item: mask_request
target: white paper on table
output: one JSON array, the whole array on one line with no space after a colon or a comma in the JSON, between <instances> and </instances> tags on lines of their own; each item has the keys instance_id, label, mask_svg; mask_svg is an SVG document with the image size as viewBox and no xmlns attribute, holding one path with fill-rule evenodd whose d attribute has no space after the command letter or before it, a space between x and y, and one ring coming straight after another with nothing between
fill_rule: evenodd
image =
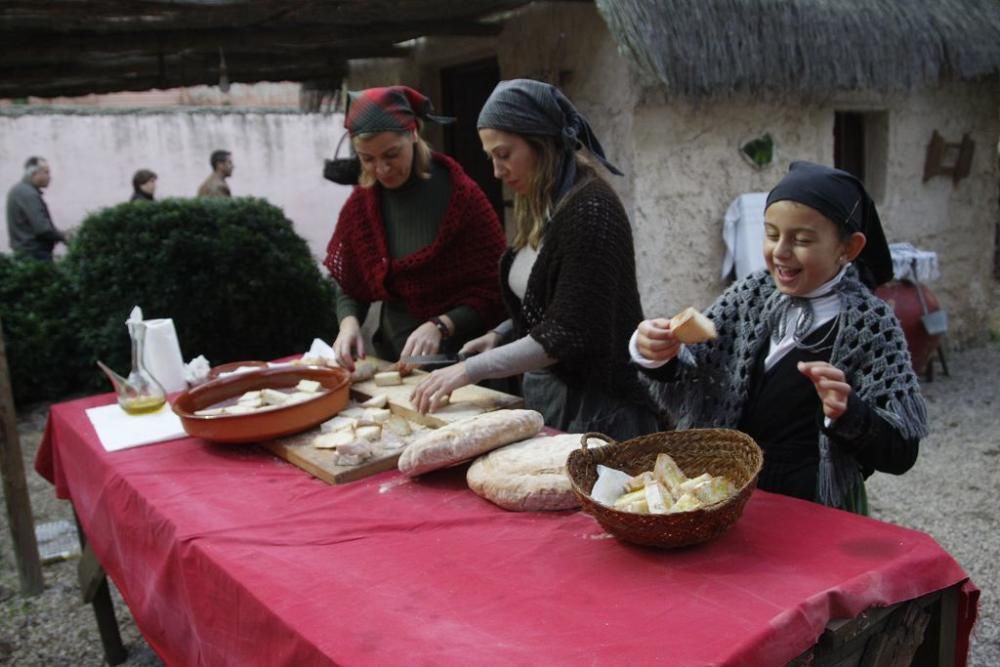
<instances>
[{"instance_id":1,"label":"white paper on table","mask_svg":"<svg viewBox=\"0 0 1000 667\"><path fill-rule=\"evenodd\" d=\"M141 306L135 305L125 325L141 322L145 328L142 364L165 389L169 393L187 389L187 381L185 377L185 366L172 318L164 318L144 320Z\"/></svg>"},{"instance_id":2,"label":"white paper on table","mask_svg":"<svg viewBox=\"0 0 1000 667\"><path fill-rule=\"evenodd\" d=\"M336 361L336 355L332 347L320 338L314 338L308 351L302 356L312 359L322 359L328 365L338 365Z\"/></svg>"},{"instance_id":3,"label":"white paper on table","mask_svg":"<svg viewBox=\"0 0 1000 667\"><path fill-rule=\"evenodd\" d=\"M125 412L118 404L113 404L87 409L86 413L94 427L105 450L111 452L134 447L187 437L179 418L167 402L159 411L140 415L132 415Z\"/></svg>"},{"instance_id":4,"label":"white paper on table","mask_svg":"<svg viewBox=\"0 0 1000 667\"><path fill-rule=\"evenodd\" d=\"M145 341L144 362L145 367L160 383L168 393L179 391L188 388L184 373L185 368L179 343L172 318L144 320L146 327Z\"/></svg>"},{"instance_id":5,"label":"white paper on table","mask_svg":"<svg viewBox=\"0 0 1000 667\"><path fill-rule=\"evenodd\" d=\"M590 495L597 502L610 507L624 494L625 484L633 477L625 472L598 464L597 468L598 476Z\"/></svg>"}]
</instances>

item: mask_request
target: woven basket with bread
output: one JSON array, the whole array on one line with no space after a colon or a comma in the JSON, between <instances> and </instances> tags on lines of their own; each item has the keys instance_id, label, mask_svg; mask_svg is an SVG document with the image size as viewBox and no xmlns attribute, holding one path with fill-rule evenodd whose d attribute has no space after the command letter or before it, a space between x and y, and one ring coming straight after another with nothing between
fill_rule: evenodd
<instances>
[{"instance_id":1,"label":"woven basket with bread","mask_svg":"<svg viewBox=\"0 0 1000 667\"><path fill-rule=\"evenodd\" d=\"M730 429L692 429L688 430L660 432L618 443L600 434L585 434L581 439L581 448L571 452L567 462L567 470L574 492L579 499L583 510L593 516L607 532L624 541L662 548L675 548L704 542L718 536L736 522L756 485L763 461L762 451L749 435ZM590 495L598 476L598 464L636 476L653 469L661 452L668 454L688 477L697 477L705 473L724 477L732 482L733 492L723 500L691 510L663 514L627 512L597 501ZM599 447L588 447L587 439L601 438L610 444Z\"/></svg>"}]
</instances>

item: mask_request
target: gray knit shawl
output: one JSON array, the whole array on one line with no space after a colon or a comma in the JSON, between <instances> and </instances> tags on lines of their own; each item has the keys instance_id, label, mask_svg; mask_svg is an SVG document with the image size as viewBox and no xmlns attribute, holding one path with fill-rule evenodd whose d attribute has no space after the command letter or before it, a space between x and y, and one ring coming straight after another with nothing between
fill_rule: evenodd
<instances>
[{"instance_id":1,"label":"gray knit shawl","mask_svg":"<svg viewBox=\"0 0 1000 667\"><path fill-rule=\"evenodd\" d=\"M731 285L705 313L715 323L720 335L715 341L684 347L675 381L666 383L643 378L657 404L675 417L678 429L714 427L736 429L747 401L754 364L771 339L772 314L789 298L777 290L769 273L763 269ZM919 439L927 434L926 408L912 367L907 343L892 309L862 284L853 265L834 289L843 306L829 363L842 370L858 397L907 439ZM819 460L817 499L821 504L844 508L857 484L863 483L858 462L831 441L819 428Z\"/></svg>"}]
</instances>

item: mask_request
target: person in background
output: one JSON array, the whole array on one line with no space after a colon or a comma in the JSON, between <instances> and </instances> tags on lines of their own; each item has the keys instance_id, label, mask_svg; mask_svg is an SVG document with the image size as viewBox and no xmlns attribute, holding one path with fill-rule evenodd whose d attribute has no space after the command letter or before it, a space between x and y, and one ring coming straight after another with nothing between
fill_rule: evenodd
<instances>
[{"instance_id":1,"label":"person in background","mask_svg":"<svg viewBox=\"0 0 1000 667\"><path fill-rule=\"evenodd\" d=\"M223 150L215 150L210 157L212 172L209 176L200 186L197 193L197 197L232 197L226 179L232 175L234 167L231 152Z\"/></svg>"},{"instance_id":2,"label":"person in background","mask_svg":"<svg viewBox=\"0 0 1000 667\"><path fill-rule=\"evenodd\" d=\"M501 261L501 287L510 320L463 347L465 353L478 353L464 361L430 374L415 390L411 399L422 413L435 409L452 391L464 385L523 373L522 389L526 407L542 413L548 426L570 432L600 431L620 441L658 430L655 416L628 357L627 340L643 317L637 285L633 240L627 215L617 194L578 151L583 148L614 174L622 173L605 159L603 149L586 120L556 87L540 81L518 79L499 83L484 105L478 120L480 140L497 177L515 194L515 239Z\"/></svg>"},{"instance_id":3,"label":"person in background","mask_svg":"<svg viewBox=\"0 0 1000 667\"><path fill-rule=\"evenodd\" d=\"M424 121L450 122L454 119L434 115L430 99L407 86L390 86L351 92L344 123L361 163L360 181L342 208L324 262L335 284L339 331L333 345L339 364L353 371L355 358L367 356L361 326L372 303L382 302L379 323L372 340L377 356L386 360L456 351L467 341L500 322L503 312L498 285L498 261L507 243L499 219L482 190L452 158L433 151L420 134Z\"/></svg>"},{"instance_id":4,"label":"person in background","mask_svg":"<svg viewBox=\"0 0 1000 667\"><path fill-rule=\"evenodd\" d=\"M133 191L130 201L153 201L157 182L157 176L155 172L147 169L141 169L136 171L132 179Z\"/></svg>"},{"instance_id":5,"label":"person in background","mask_svg":"<svg viewBox=\"0 0 1000 667\"><path fill-rule=\"evenodd\" d=\"M53 261L53 248L59 243L67 243L67 236L55 227L41 191L50 184L51 177L49 164L44 158L32 156L25 162L23 178L10 189L7 196L6 211L10 247L15 254L44 261Z\"/></svg>"},{"instance_id":6,"label":"person in background","mask_svg":"<svg viewBox=\"0 0 1000 667\"><path fill-rule=\"evenodd\" d=\"M630 342L631 356L647 376L658 403L675 414L679 428L736 428L751 435L765 452L758 486L763 489L865 514L869 513L863 480L877 470L900 475L912 467L917 457L919 440L927 433L926 410L904 336L892 308L869 290L893 277L892 261L875 206L859 180L844 171L806 162L793 162L787 175L767 196L764 223L764 258L767 267L732 284L705 313L719 330L716 340L682 347L671 330L669 318L642 321Z\"/></svg>"}]
</instances>

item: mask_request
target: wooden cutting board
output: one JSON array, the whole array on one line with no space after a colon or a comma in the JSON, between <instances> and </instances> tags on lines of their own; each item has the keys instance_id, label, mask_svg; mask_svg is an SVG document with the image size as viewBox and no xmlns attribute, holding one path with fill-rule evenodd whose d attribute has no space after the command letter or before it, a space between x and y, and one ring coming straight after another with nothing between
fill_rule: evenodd
<instances>
[{"instance_id":1,"label":"wooden cutting board","mask_svg":"<svg viewBox=\"0 0 1000 667\"><path fill-rule=\"evenodd\" d=\"M312 439L321 433L317 427L305 432L262 443L262 446L281 458L330 484L341 484L364 478L388 470L395 469L403 448L370 459L360 464L352 466L342 466L335 463L336 455L334 450L317 448L312 445ZM417 427L410 440L428 431Z\"/></svg>"},{"instance_id":2,"label":"wooden cutting board","mask_svg":"<svg viewBox=\"0 0 1000 667\"><path fill-rule=\"evenodd\" d=\"M415 370L411 375L403 378L403 384L394 386L376 386L373 380L357 383L352 386L352 392L364 399L381 394L387 395L391 411L411 421L433 427L437 427L472 416L497 409L515 409L523 406L523 398L475 385L466 386L454 391L449 404L437 411L422 416L411 403L409 398L414 388L427 373Z\"/></svg>"},{"instance_id":3,"label":"wooden cutting board","mask_svg":"<svg viewBox=\"0 0 1000 667\"><path fill-rule=\"evenodd\" d=\"M426 373L416 371L404 379L401 385L385 387L376 386L372 380L354 384L351 391L353 400L360 402L379 394L388 395L388 409L419 427L436 428L458 420L492 410L520 408L524 405L521 397L474 385L455 390L449 405L436 412L421 416L408 399L414 387ZM355 466L339 466L334 463L336 456L334 451L312 447L311 441L321 431L317 427L306 432L260 444L279 457L330 484L340 484L357 480L388 470L395 469L402 449L369 460Z\"/></svg>"}]
</instances>

